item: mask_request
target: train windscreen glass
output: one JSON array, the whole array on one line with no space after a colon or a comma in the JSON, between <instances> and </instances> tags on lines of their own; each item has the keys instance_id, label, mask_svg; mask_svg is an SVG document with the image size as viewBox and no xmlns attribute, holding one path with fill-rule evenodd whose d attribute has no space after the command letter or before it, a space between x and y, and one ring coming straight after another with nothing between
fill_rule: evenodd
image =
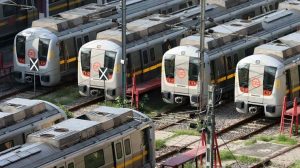
<instances>
[{"instance_id":1,"label":"train windscreen glass","mask_svg":"<svg viewBox=\"0 0 300 168\"><path fill-rule=\"evenodd\" d=\"M199 59L195 58L190 58L189 63L189 85L192 86L196 86L197 84L199 73Z\"/></svg>"},{"instance_id":2,"label":"train windscreen glass","mask_svg":"<svg viewBox=\"0 0 300 168\"><path fill-rule=\"evenodd\" d=\"M249 70L250 64L243 64L245 65L240 65L238 68L238 72L239 86L241 91L245 93L248 93L249 77Z\"/></svg>"},{"instance_id":3,"label":"train windscreen glass","mask_svg":"<svg viewBox=\"0 0 300 168\"><path fill-rule=\"evenodd\" d=\"M26 37L18 35L16 38L16 51L18 62L24 64L25 62L25 45Z\"/></svg>"},{"instance_id":4,"label":"train windscreen glass","mask_svg":"<svg viewBox=\"0 0 300 168\"><path fill-rule=\"evenodd\" d=\"M50 39L46 39L40 38L39 41L38 49L38 53L39 65L42 66L46 65L48 52L50 41Z\"/></svg>"},{"instance_id":5,"label":"train windscreen glass","mask_svg":"<svg viewBox=\"0 0 300 168\"><path fill-rule=\"evenodd\" d=\"M272 93L273 88L275 79L275 77L277 69L276 67L269 66L265 66L264 71L263 85L264 95L267 96L271 95Z\"/></svg>"},{"instance_id":6,"label":"train windscreen glass","mask_svg":"<svg viewBox=\"0 0 300 168\"><path fill-rule=\"evenodd\" d=\"M84 76L85 76L89 77L90 75L90 63L91 53L91 49L82 49L81 52L81 68Z\"/></svg>"},{"instance_id":7,"label":"train windscreen glass","mask_svg":"<svg viewBox=\"0 0 300 168\"><path fill-rule=\"evenodd\" d=\"M165 65L164 67L165 71L166 79L168 83L174 83L174 79L175 63L175 55L166 55L165 58L165 62L164 60Z\"/></svg>"},{"instance_id":8,"label":"train windscreen glass","mask_svg":"<svg viewBox=\"0 0 300 168\"><path fill-rule=\"evenodd\" d=\"M112 78L114 66L115 62L116 52L110 51L105 51L104 64L104 68L105 66L108 70L107 69L108 73L108 78L110 79Z\"/></svg>"}]
</instances>

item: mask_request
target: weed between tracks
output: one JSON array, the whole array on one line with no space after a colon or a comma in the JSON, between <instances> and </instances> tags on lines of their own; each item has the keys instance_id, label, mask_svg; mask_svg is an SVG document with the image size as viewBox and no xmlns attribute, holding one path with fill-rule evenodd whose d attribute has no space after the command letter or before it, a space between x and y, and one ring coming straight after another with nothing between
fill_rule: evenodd
<instances>
[{"instance_id":1,"label":"weed between tracks","mask_svg":"<svg viewBox=\"0 0 300 168\"><path fill-rule=\"evenodd\" d=\"M240 163L251 164L251 163L255 163L261 160L260 159L256 158L243 155L234 155L231 151L227 150L224 150L220 151L220 156L222 161L236 160L237 161Z\"/></svg>"},{"instance_id":2,"label":"weed between tracks","mask_svg":"<svg viewBox=\"0 0 300 168\"><path fill-rule=\"evenodd\" d=\"M300 160L297 161L293 164L292 164L290 168L300 168Z\"/></svg>"},{"instance_id":3,"label":"weed between tracks","mask_svg":"<svg viewBox=\"0 0 300 168\"><path fill-rule=\"evenodd\" d=\"M297 140L293 138L291 138L285 135L279 135L275 136L259 136L255 138L255 139L266 142L271 142L279 144L288 145L293 145L297 144Z\"/></svg>"}]
</instances>

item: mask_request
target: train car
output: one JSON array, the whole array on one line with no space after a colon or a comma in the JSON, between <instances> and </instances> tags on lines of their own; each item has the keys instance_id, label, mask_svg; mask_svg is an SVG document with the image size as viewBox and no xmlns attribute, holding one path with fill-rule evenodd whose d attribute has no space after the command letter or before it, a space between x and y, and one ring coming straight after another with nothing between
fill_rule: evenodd
<instances>
[{"instance_id":1,"label":"train car","mask_svg":"<svg viewBox=\"0 0 300 168\"><path fill-rule=\"evenodd\" d=\"M198 21L192 18L199 15L200 10L199 7L194 7L182 12L176 12L170 15L149 17L132 22L128 24L127 29L129 32L127 36L128 40L127 51L127 78L127 86L131 85L131 78L134 74L137 83L143 83L160 77L162 55L169 49L178 45L180 39L189 32L183 32L183 29L167 29L154 32L154 29L158 29L163 26L167 28L164 17L174 18L175 17L181 17L177 22L181 22L183 27L192 27L197 25ZM88 43L81 47L78 60L78 79L79 93L84 96L105 95L107 98L112 100L121 95L121 36L121 31L116 29L99 33L96 40ZM221 4L222 1L211 1L217 4L210 4L206 6L206 16L215 19L213 23L207 23L207 26L211 26L218 22L225 22L236 17L242 17L246 18L251 17L262 12L261 8L272 9L276 8L278 1L263 1L253 1L236 3L236 1L228 1L232 3ZM108 76L109 78L106 82L106 88L104 93L104 81L99 80L99 68L106 67L109 72ZM177 32L175 36L167 33L172 31Z\"/></svg>"},{"instance_id":2,"label":"train car","mask_svg":"<svg viewBox=\"0 0 300 168\"><path fill-rule=\"evenodd\" d=\"M30 57L37 58L39 59L39 72L36 72L37 80L44 86L52 86L57 84L63 76L77 72L77 54L81 46L91 40L96 39L96 34L104 30L117 26L117 23L112 21L120 17L120 14L115 5L102 5L90 4L85 6L61 13L51 17L38 20L33 22L33 27L25 30L17 34L15 38L14 51L14 73L16 81L21 83L32 82L33 76L33 72L30 71ZM160 11L165 10L172 11L179 10L180 7L184 7L186 3L191 4L197 1L173 0L146 0L142 1L128 1L127 8L127 21Z\"/></svg>"},{"instance_id":3,"label":"train car","mask_svg":"<svg viewBox=\"0 0 300 168\"><path fill-rule=\"evenodd\" d=\"M228 22L210 29L205 36L205 50L204 67L205 78L203 82L204 86L203 88L204 94L203 100L207 100L207 87L209 83L215 84L219 90L218 94L223 100L228 97L232 97L234 92L234 84L235 68L238 61L247 56L253 54L254 48L259 45L290 33L296 30L300 22L300 7L296 4L291 4L287 7L283 7L276 11L270 12L247 20L239 19ZM178 103L189 102L193 106L199 107L198 101L200 92L199 79L199 55L200 35L192 35L181 40L181 45L166 52L163 57L162 66L162 84L161 89L163 100L168 103ZM203 102L203 109L207 102Z\"/></svg>"},{"instance_id":4,"label":"train car","mask_svg":"<svg viewBox=\"0 0 300 168\"><path fill-rule=\"evenodd\" d=\"M300 67L299 63L300 55L300 32L296 32L255 48L254 54L241 60L237 65L235 81L235 103L237 111L241 113L255 113L262 112L268 117L281 117L282 104L284 96L287 96L291 100L296 97L299 97L299 91Z\"/></svg>"},{"instance_id":5,"label":"train car","mask_svg":"<svg viewBox=\"0 0 300 168\"><path fill-rule=\"evenodd\" d=\"M26 144L22 145L10 150L7 150L0 154L0 166L4 168L34 168L38 167L49 168L94 168L98 167L105 168L117 167L136 168L155 168L155 148L154 125L152 120L144 114L134 110L123 108L102 107L102 106L91 111L82 116L64 121L49 128L34 133L29 135ZM15 158L13 161L11 158Z\"/></svg>"},{"instance_id":6,"label":"train car","mask_svg":"<svg viewBox=\"0 0 300 168\"><path fill-rule=\"evenodd\" d=\"M24 144L26 141L27 136L31 133L42 129L47 128L64 120L67 118L63 110L56 106L48 102L43 101L39 100L32 100L20 98L14 98L1 103L0 106L0 152L13 147Z\"/></svg>"},{"instance_id":7,"label":"train car","mask_svg":"<svg viewBox=\"0 0 300 168\"><path fill-rule=\"evenodd\" d=\"M33 6L31 6L32 4L26 1L19 1L15 0L11 1L7 0L0 0L0 40L6 40L7 37L20 31L26 28L31 26L32 21L38 18L38 13L37 9ZM16 6L15 3L19 4L19 6Z\"/></svg>"}]
</instances>

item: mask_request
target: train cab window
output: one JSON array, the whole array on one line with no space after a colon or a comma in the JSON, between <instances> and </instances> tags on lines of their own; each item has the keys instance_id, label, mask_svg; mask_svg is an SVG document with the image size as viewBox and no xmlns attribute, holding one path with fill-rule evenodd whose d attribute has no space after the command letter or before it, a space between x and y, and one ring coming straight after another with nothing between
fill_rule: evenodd
<instances>
[{"instance_id":1,"label":"train cab window","mask_svg":"<svg viewBox=\"0 0 300 168\"><path fill-rule=\"evenodd\" d=\"M11 141L8 141L4 143L0 144L0 152L10 148L14 146L13 140L9 140Z\"/></svg>"},{"instance_id":2,"label":"train cab window","mask_svg":"<svg viewBox=\"0 0 300 168\"><path fill-rule=\"evenodd\" d=\"M40 62L45 62L46 64L48 52L50 41L50 39L45 39L41 38L39 39L38 52L38 57ZM44 65L43 63L42 65Z\"/></svg>"},{"instance_id":3,"label":"train cab window","mask_svg":"<svg viewBox=\"0 0 300 168\"><path fill-rule=\"evenodd\" d=\"M71 163L69 163L67 168L75 168L75 166L73 162Z\"/></svg>"},{"instance_id":4,"label":"train cab window","mask_svg":"<svg viewBox=\"0 0 300 168\"><path fill-rule=\"evenodd\" d=\"M3 17L8 17L16 14L17 8L17 7L10 2L6 2L6 3L11 4L13 5L5 5L1 6L3 7Z\"/></svg>"},{"instance_id":5,"label":"train cab window","mask_svg":"<svg viewBox=\"0 0 300 168\"><path fill-rule=\"evenodd\" d=\"M240 65L238 68L238 73L239 87L244 88L248 88L249 82L249 70L250 64L243 64L245 65Z\"/></svg>"},{"instance_id":6,"label":"train cab window","mask_svg":"<svg viewBox=\"0 0 300 168\"><path fill-rule=\"evenodd\" d=\"M152 62L155 61L155 52L154 48L151 48L150 51L150 59Z\"/></svg>"},{"instance_id":7,"label":"train cab window","mask_svg":"<svg viewBox=\"0 0 300 168\"><path fill-rule=\"evenodd\" d=\"M99 167L105 165L104 153L102 149L100 150L99 150L93 153L89 154L84 157L84 160L85 168L94 168Z\"/></svg>"},{"instance_id":8,"label":"train cab window","mask_svg":"<svg viewBox=\"0 0 300 168\"><path fill-rule=\"evenodd\" d=\"M112 74L113 76L113 71L115 62L116 52L110 51L105 51L104 63L104 67L108 68L108 69L109 78L111 78Z\"/></svg>"},{"instance_id":9,"label":"train cab window","mask_svg":"<svg viewBox=\"0 0 300 168\"><path fill-rule=\"evenodd\" d=\"M89 42L89 36L87 35L85 36L84 37L84 42L87 43Z\"/></svg>"},{"instance_id":10,"label":"train cab window","mask_svg":"<svg viewBox=\"0 0 300 168\"><path fill-rule=\"evenodd\" d=\"M143 61L144 65L148 64L149 60L148 59L148 54L147 50L144 50L142 53L143 57Z\"/></svg>"},{"instance_id":11,"label":"train cab window","mask_svg":"<svg viewBox=\"0 0 300 168\"><path fill-rule=\"evenodd\" d=\"M195 58L190 58L189 63L189 81L198 81L199 71L199 59Z\"/></svg>"},{"instance_id":12,"label":"train cab window","mask_svg":"<svg viewBox=\"0 0 300 168\"><path fill-rule=\"evenodd\" d=\"M277 69L276 67L266 66L265 65L264 71L263 86L263 90L266 91L272 91L273 89L275 78L276 73Z\"/></svg>"},{"instance_id":13,"label":"train cab window","mask_svg":"<svg viewBox=\"0 0 300 168\"><path fill-rule=\"evenodd\" d=\"M117 142L119 143L116 143L116 151L117 159L121 159L123 156L122 146L121 142Z\"/></svg>"},{"instance_id":14,"label":"train cab window","mask_svg":"<svg viewBox=\"0 0 300 168\"><path fill-rule=\"evenodd\" d=\"M130 139L126 139L124 142L125 152L126 155L130 155L131 154L131 150Z\"/></svg>"},{"instance_id":15,"label":"train cab window","mask_svg":"<svg viewBox=\"0 0 300 168\"><path fill-rule=\"evenodd\" d=\"M175 66L175 55L166 55L164 61L165 66L164 66L166 77L167 78L174 78Z\"/></svg>"},{"instance_id":16,"label":"train cab window","mask_svg":"<svg viewBox=\"0 0 300 168\"><path fill-rule=\"evenodd\" d=\"M91 49L84 49L84 47L81 51L81 55L80 53L81 59L81 65L82 71L84 71L89 72L90 70L90 61L91 53Z\"/></svg>"},{"instance_id":17,"label":"train cab window","mask_svg":"<svg viewBox=\"0 0 300 168\"><path fill-rule=\"evenodd\" d=\"M25 52L26 54L25 47L26 37L18 35L16 38L16 52L18 60L21 63L25 63Z\"/></svg>"}]
</instances>

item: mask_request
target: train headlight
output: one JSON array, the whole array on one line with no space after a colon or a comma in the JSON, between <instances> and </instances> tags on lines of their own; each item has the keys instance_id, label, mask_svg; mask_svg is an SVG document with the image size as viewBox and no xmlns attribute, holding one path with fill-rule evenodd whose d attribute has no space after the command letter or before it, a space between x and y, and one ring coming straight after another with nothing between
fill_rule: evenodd
<instances>
[{"instance_id":1,"label":"train headlight","mask_svg":"<svg viewBox=\"0 0 300 168\"><path fill-rule=\"evenodd\" d=\"M266 107L266 111L271 113L275 113L276 107L272 105L267 105Z\"/></svg>"},{"instance_id":2,"label":"train headlight","mask_svg":"<svg viewBox=\"0 0 300 168\"><path fill-rule=\"evenodd\" d=\"M50 82L50 76L46 75L42 75L44 76L41 76L41 81L46 82Z\"/></svg>"}]
</instances>

